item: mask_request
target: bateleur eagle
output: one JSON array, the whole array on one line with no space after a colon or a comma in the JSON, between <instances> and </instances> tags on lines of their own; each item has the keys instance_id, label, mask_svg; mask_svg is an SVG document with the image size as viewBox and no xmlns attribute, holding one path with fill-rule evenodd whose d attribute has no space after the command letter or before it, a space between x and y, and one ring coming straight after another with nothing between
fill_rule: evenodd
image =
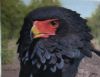
<instances>
[{"instance_id":1,"label":"bateleur eagle","mask_svg":"<svg viewBox=\"0 0 100 77\"><path fill-rule=\"evenodd\" d=\"M38 8L34 10L27 15L24 20L24 24L23 25L20 33L20 37L17 43L18 45L18 49L20 64L20 72L19 77L75 77L80 62L85 56L90 57L92 56L92 53L91 53L94 49L91 43L90 42L92 38L92 36L89 29L86 24L86 20L80 17L80 15L74 11L62 7L52 6L47 6L49 7L44 7Z\"/></svg>"}]
</instances>

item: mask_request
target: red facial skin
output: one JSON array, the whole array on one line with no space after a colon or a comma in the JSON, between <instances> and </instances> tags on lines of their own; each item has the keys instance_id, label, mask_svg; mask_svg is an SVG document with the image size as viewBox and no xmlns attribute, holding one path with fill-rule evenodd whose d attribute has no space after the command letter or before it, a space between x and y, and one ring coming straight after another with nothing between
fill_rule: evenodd
<instances>
[{"instance_id":1,"label":"red facial skin","mask_svg":"<svg viewBox=\"0 0 100 77\"><path fill-rule=\"evenodd\" d=\"M55 35L58 27L59 27L59 20L57 19L47 19L49 20L39 21L35 21L33 26L35 26L39 32L37 35L39 37L43 38L47 38L51 35Z\"/></svg>"}]
</instances>

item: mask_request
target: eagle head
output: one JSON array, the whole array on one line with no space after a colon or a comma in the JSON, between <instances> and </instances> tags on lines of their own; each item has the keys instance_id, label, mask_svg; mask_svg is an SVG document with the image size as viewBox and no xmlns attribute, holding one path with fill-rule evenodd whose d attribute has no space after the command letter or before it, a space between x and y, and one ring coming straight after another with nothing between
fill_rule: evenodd
<instances>
[{"instance_id":1,"label":"eagle head","mask_svg":"<svg viewBox=\"0 0 100 77\"><path fill-rule=\"evenodd\" d=\"M35 38L49 38L49 36L54 35L56 35L57 28L59 27L59 20L57 19L48 19L46 20L40 20L42 21L37 20L33 22L33 25L31 31L34 39Z\"/></svg>"},{"instance_id":2,"label":"eagle head","mask_svg":"<svg viewBox=\"0 0 100 77\"><path fill-rule=\"evenodd\" d=\"M20 37L17 43L18 43L18 49L19 57L21 64L21 70L20 77L30 77L29 75L35 76L36 74L36 77L40 77L39 74L42 75L44 76L42 77L60 77L58 76L64 69L65 71L67 70L72 72L73 71L76 73L75 71L77 71L77 68L80 62L84 57L85 56L91 57L92 55L91 51L93 50L92 44L91 43L92 37L90 28L86 25L86 19L84 19L77 13L76 12L69 9L67 9L63 7L51 6L47 6L49 7L44 7L38 8L32 11L25 17L23 26L22 27L20 34ZM54 75L54 73L57 73L60 69L60 73L56 74L57 76ZM67 76L70 77L74 77L76 75L74 74L73 74L74 76L70 76L71 74ZM24 72L25 76L23 74ZM47 74L48 72L48 76ZM67 74L69 74L68 72Z\"/></svg>"}]
</instances>

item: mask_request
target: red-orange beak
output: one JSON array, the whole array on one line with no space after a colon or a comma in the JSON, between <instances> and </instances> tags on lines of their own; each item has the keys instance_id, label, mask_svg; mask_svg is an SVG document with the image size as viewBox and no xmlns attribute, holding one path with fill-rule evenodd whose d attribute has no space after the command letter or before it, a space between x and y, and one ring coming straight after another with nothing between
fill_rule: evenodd
<instances>
[{"instance_id":1,"label":"red-orange beak","mask_svg":"<svg viewBox=\"0 0 100 77\"><path fill-rule=\"evenodd\" d=\"M31 31L33 34L33 38L47 38L51 35L55 35L56 33L56 31L59 25L59 21L56 19L49 19L51 20L38 21L34 21L33 25L31 29Z\"/></svg>"}]
</instances>

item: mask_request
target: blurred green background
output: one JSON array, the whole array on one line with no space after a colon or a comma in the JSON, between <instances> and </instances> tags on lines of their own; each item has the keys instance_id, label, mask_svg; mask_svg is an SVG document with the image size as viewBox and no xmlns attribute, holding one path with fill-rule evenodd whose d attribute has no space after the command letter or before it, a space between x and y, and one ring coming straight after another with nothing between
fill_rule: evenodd
<instances>
[{"instance_id":1,"label":"blurred green background","mask_svg":"<svg viewBox=\"0 0 100 77\"><path fill-rule=\"evenodd\" d=\"M38 7L51 5L62 6L63 6L61 2L61 0L29 0L32 2L28 3L22 0L2 0L1 3L1 23L2 27L1 32L2 38L1 36L2 42L2 52L1 50L2 58L2 64L5 64L12 63L12 61L16 55L17 50L17 46L16 43L19 36L19 33L23 23L24 18L27 14L28 13L32 10ZM100 6L99 4L93 13L90 17L86 17L88 21L87 23L89 27L90 26L92 30L92 33L95 38L93 41L96 47L99 48L100 46Z\"/></svg>"}]
</instances>

